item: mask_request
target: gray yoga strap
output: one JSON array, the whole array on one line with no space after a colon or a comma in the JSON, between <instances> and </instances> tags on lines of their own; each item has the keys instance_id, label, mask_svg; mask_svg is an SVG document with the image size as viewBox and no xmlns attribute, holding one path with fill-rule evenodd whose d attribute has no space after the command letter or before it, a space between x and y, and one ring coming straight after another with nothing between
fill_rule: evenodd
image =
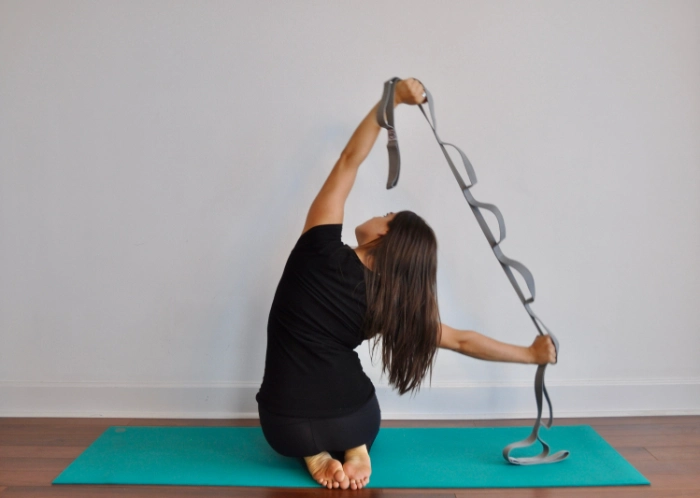
<instances>
[{"instance_id":1,"label":"gray yoga strap","mask_svg":"<svg viewBox=\"0 0 700 498\"><path fill-rule=\"evenodd\" d=\"M494 253L541 336L547 334L551 337L558 355L559 345L557 339L529 307L535 298L535 284L531 272L522 264L505 256L499 246L505 238L505 223L499 210L495 205L479 202L473 197L469 189L477 183L475 172L470 162L461 149L454 145L441 141L436 132L436 122L434 111L433 99L427 88L423 85L432 118L432 123L419 103L419 107L428 122L467 201ZM544 382L546 364L538 366L535 377L535 394L537 405L537 419L528 438L510 444L503 449L503 456L508 462L518 465L528 465L559 462L568 457L569 451L559 451L549 456L550 448L538 435L541 424L550 429L553 420L552 407ZM387 182L387 190L397 185L400 171L400 157L393 113L395 84L402 79L395 77L385 82L383 96L377 110L377 123L388 131L389 174ZM471 184L467 185L453 163L445 148L445 144L454 147L461 156ZM509 455L513 449L532 446L537 439L542 445L543 451L537 456L515 458ZM479 208L487 209L496 216L499 227L499 240L495 239ZM516 270L524 279L532 297L526 298L512 272L511 268ZM543 394L549 407L549 421L542 424Z\"/></svg>"}]
</instances>

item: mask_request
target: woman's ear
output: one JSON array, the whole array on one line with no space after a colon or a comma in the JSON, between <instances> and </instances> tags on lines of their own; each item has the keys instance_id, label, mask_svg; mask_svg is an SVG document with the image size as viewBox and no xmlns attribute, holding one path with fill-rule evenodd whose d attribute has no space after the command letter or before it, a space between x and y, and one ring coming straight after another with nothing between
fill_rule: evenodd
<instances>
[{"instance_id":1,"label":"woman's ear","mask_svg":"<svg viewBox=\"0 0 700 498\"><path fill-rule=\"evenodd\" d=\"M388 222L379 233L380 236L383 236L387 234L389 230Z\"/></svg>"}]
</instances>

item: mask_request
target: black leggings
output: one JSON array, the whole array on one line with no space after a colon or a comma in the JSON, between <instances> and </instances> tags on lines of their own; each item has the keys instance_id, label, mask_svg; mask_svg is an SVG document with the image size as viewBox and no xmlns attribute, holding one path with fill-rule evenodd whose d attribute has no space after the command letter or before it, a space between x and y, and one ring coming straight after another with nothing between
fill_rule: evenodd
<instances>
[{"instance_id":1,"label":"black leggings","mask_svg":"<svg viewBox=\"0 0 700 498\"><path fill-rule=\"evenodd\" d=\"M265 438L272 448L281 455L291 457L302 457L315 455L323 451L328 451L332 456L342 462L344 458L344 451L353 448L366 444L369 451L379 431L381 418L381 411L375 394L360 408L351 414L332 418L311 418L283 416L271 413L258 405L261 427Z\"/></svg>"}]
</instances>

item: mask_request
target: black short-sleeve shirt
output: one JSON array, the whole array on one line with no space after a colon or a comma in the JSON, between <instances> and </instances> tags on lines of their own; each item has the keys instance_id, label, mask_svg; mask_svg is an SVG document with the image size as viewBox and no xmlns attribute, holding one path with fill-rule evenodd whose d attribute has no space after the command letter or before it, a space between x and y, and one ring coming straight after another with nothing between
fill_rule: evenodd
<instances>
[{"instance_id":1,"label":"black short-sleeve shirt","mask_svg":"<svg viewBox=\"0 0 700 498\"><path fill-rule=\"evenodd\" d=\"M267 329L267 347L263 380L255 399L261 406L271 412L291 416L323 418L344 415L361 407L375 392L374 386L363 370L359 357L354 349L363 342L361 328L366 310L364 266L353 249L341 241L342 223L313 226L300 236L288 259L274 297L269 315Z\"/></svg>"}]
</instances>

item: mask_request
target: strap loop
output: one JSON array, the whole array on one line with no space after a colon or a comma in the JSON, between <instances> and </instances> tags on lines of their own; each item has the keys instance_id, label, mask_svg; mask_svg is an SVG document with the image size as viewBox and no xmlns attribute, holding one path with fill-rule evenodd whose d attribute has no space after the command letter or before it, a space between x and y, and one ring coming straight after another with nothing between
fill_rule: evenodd
<instances>
[{"instance_id":1,"label":"strap loop","mask_svg":"<svg viewBox=\"0 0 700 498\"><path fill-rule=\"evenodd\" d=\"M384 91L381 102L377 109L376 119L380 125L388 130L389 140L387 146L390 164L389 171L389 176L387 182L387 189L390 189L397 185L400 169L400 158L398 144L398 139L394 125L393 103L394 101L395 85L401 78L395 77L385 82Z\"/></svg>"},{"instance_id":2,"label":"strap loop","mask_svg":"<svg viewBox=\"0 0 700 498\"><path fill-rule=\"evenodd\" d=\"M417 104L429 124L466 199L496 257L533 322L539 334L551 336L557 356L559 349L559 344L556 338L530 308L529 304L535 301L535 282L531 272L521 263L505 256L499 245L505 238L506 233L504 220L500 211L495 205L477 201L472 195L470 190L477 182L476 174L470 161L461 149L455 145L441 141L437 133L433 97L423 84L432 121L428 118L421 104ZM530 436L524 440L511 443L503 449L503 457L513 465L529 465L560 462L569 456L569 451L563 450L550 455L550 447L539 436L540 425L551 428L553 420L553 414L551 402L545 386L544 377L547 364L538 366L535 378L535 394L537 406L537 417ZM383 96L377 111L377 123L388 130L389 140L387 145L389 156L389 174L387 182L387 190L397 186L400 169L400 157L394 119L393 108L395 85L402 79L395 77L385 82ZM444 145L452 146L459 152L470 183L467 185L455 166ZM515 449L532 446L538 440L544 449L537 456L514 458L509 454ZM496 240L479 209L486 209L495 215L499 228L499 240ZM530 293L530 298L525 296L511 269L516 270L523 278ZM549 420L542 425L543 395L549 410Z\"/></svg>"}]
</instances>

